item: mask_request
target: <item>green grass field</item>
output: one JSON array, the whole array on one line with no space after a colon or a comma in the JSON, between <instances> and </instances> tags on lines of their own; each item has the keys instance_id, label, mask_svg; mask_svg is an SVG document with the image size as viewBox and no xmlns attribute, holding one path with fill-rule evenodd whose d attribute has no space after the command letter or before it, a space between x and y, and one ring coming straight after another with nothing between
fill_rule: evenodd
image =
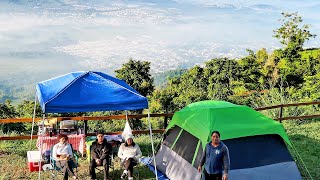
<instances>
[{"instance_id":1,"label":"green grass field","mask_svg":"<svg viewBox=\"0 0 320 180\"><path fill-rule=\"evenodd\" d=\"M320 177L320 121L309 121L307 120L302 123L297 123L294 121L285 121L283 124L296 150L313 178L316 179ZM32 148L30 148L30 141L23 140L18 141L0 141L0 180L25 179L38 179L38 172L29 172L27 165L26 151L33 149L35 149L35 139L31 144ZM152 153L149 136L145 135L142 135L134 139L140 146L144 156L150 156ZM78 173L79 179L89 179L88 164L87 159L81 158L79 162L81 166L78 169ZM140 179L155 179L154 175L145 166L141 165L134 170L138 170L140 175ZM118 161L115 161L115 170L110 172L112 179L119 179L122 172L122 170ZM299 167L304 179L310 179L301 161L296 161ZM51 179L51 171L42 172L43 179ZM159 144L161 138L159 134L155 139L155 144ZM98 174L98 178L102 178L103 174ZM298 157L294 154L292 154L294 158ZM57 179L63 179L59 175ZM293 152L292 148L290 151Z\"/></svg>"}]
</instances>

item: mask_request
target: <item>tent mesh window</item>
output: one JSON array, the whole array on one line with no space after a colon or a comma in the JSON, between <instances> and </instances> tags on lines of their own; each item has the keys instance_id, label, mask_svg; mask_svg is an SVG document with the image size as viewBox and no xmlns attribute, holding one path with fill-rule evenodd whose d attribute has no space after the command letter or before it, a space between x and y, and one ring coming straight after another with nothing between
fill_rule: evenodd
<instances>
[{"instance_id":1,"label":"tent mesh window","mask_svg":"<svg viewBox=\"0 0 320 180\"><path fill-rule=\"evenodd\" d=\"M183 130L179 138L176 142L176 143L172 149L175 152L191 164L197 147L198 141L199 140L188 132L184 130Z\"/></svg>"},{"instance_id":2,"label":"tent mesh window","mask_svg":"<svg viewBox=\"0 0 320 180\"><path fill-rule=\"evenodd\" d=\"M196 158L193 165L195 168L199 168L198 167L200 163L200 161L203 151L202 144L200 141L200 145L198 149L197 154L195 154L196 156Z\"/></svg>"},{"instance_id":3,"label":"tent mesh window","mask_svg":"<svg viewBox=\"0 0 320 180\"><path fill-rule=\"evenodd\" d=\"M293 160L282 138L278 135L271 134L269 135L261 135L245 137L238 138L226 140L222 140L227 146L229 150L231 163L231 169L238 169L251 168L268 165L284 162L289 162Z\"/></svg>"},{"instance_id":4,"label":"tent mesh window","mask_svg":"<svg viewBox=\"0 0 320 180\"><path fill-rule=\"evenodd\" d=\"M177 126L174 127L168 131L167 136L163 143L168 147L171 148L174 143L175 139L176 139L180 132L181 128Z\"/></svg>"}]
</instances>

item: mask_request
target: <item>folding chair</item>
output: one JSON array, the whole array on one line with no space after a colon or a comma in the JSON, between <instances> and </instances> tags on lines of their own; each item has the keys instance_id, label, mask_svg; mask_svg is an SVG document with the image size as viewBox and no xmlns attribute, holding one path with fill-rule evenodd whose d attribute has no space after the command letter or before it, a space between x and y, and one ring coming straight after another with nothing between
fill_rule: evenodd
<instances>
[{"instance_id":1,"label":"folding chair","mask_svg":"<svg viewBox=\"0 0 320 180\"><path fill-rule=\"evenodd\" d=\"M53 157L52 154L53 150L53 146L51 149L50 159L50 163L52 168L51 169L50 168L51 172L52 179L55 179L57 175L56 174L55 172L59 172L62 173L60 168L56 166L56 161ZM74 152L74 148L73 150L72 144L70 144L73 154L74 159L72 160L71 161L71 168L76 170L74 172L77 176L78 172L78 159L79 159L77 154L75 153Z\"/></svg>"},{"instance_id":2,"label":"folding chair","mask_svg":"<svg viewBox=\"0 0 320 180\"><path fill-rule=\"evenodd\" d=\"M114 160L113 151L111 151L111 152L108 159L109 163L108 161L109 167L108 165L109 171L109 176L110 174L110 170L113 170L111 171L114 172L114 165L113 160ZM95 170L97 170L96 174L100 173L104 171L104 167L103 165L99 165L95 167ZM88 149L90 149L88 153L89 153L88 158L89 163L90 163L92 158L91 155L91 150L92 148L90 144L90 148ZM114 173L113 174L112 172L112 178L114 178Z\"/></svg>"},{"instance_id":3,"label":"folding chair","mask_svg":"<svg viewBox=\"0 0 320 180\"><path fill-rule=\"evenodd\" d=\"M139 180L140 178L139 168L140 164L138 160L137 163L133 168L133 174L132 175L134 180ZM125 168L123 161L122 163L121 161L121 165L124 170ZM129 176L125 177L128 178L128 177Z\"/></svg>"}]
</instances>

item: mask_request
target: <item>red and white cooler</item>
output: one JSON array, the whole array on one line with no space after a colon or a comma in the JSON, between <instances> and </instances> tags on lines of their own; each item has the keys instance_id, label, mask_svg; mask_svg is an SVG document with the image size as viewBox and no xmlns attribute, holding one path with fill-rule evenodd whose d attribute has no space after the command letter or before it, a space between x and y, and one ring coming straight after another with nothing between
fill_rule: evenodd
<instances>
[{"instance_id":1,"label":"red and white cooler","mask_svg":"<svg viewBox=\"0 0 320 180\"><path fill-rule=\"evenodd\" d=\"M44 161L40 155L40 151L27 151L28 165L30 173L31 172L35 171L39 171L39 163L41 167L40 167L42 171L42 167L44 163Z\"/></svg>"}]
</instances>

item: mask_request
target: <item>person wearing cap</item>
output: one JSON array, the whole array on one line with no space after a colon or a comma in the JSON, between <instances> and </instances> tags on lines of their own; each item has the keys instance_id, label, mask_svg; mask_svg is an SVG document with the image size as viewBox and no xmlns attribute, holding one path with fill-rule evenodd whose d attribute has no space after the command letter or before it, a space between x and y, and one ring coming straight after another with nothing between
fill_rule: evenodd
<instances>
[{"instance_id":1,"label":"person wearing cap","mask_svg":"<svg viewBox=\"0 0 320 180\"><path fill-rule=\"evenodd\" d=\"M202 180L228 180L228 172L230 168L230 164L229 151L226 145L221 141L220 140L220 134L218 131L214 131L211 133L211 137L212 141L211 141L205 146L205 150L204 150L199 164L198 171L201 172L202 170L203 165L205 164L202 175Z\"/></svg>"},{"instance_id":2,"label":"person wearing cap","mask_svg":"<svg viewBox=\"0 0 320 180\"><path fill-rule=\"evenodd\" d=\"M118 153L118 157L121 158L122 164L124 165L125 169L123 172L122 176L121 174L121 179L124 179L127 175L128 177L128 179L131 180L133 179L133 167L138 164L138 160L142 155L140 148L133 140L133 136L131 134L127 134L125 138L125 143L122 143L119 149Z\"/></svg>"},{"instance_id":3,"label":"person wearing cap","mask_svg":"<svg viewBox=\"0 0 320 180\"><path fill-rule=\"evenodd\" d=\"M96 133L97 137L96 141L93 142L91 146L91 159L89 169L91 179L96 179L96 177L95 168L98 166L104 166L104 180L107 180L109 175L109 160L112 149L112 146L107 141L104 137L104 133L101 131L99 131Z\"/></svg>"}]
</instances>

